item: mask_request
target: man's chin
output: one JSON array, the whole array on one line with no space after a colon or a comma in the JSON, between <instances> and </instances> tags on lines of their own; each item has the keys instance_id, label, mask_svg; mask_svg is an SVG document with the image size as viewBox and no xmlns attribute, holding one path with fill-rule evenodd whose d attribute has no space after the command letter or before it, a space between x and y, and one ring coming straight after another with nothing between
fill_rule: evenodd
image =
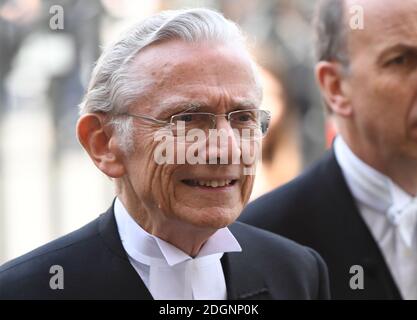
<instances>
[{"instance_id":1,"label":"man's chin","mask_svg":"<svg viewBox=\"0 0 417 320\"><path fill-rule=\"evenodd\" d=\"M203 208L187 208L187 212L183 213L187 216L183 216L189 221L189 223L198 228L207 229L220 229L225 227L231 224L236 220L240 213L236 211L236 208L226 208L207 207Z\"/></svg>"}]
</instances>

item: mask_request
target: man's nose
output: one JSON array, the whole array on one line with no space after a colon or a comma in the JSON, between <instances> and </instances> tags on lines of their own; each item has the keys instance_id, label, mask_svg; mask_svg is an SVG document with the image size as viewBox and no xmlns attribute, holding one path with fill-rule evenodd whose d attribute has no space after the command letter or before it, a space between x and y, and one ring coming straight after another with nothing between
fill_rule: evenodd
<instances>
[{"instance_id":1,"label":"man's nose","mask_svg":"<svg viewBox=\"0 0 417 320\"><path fill-rule=\"evenodd\" d=\"M230 164L238 162L241 156L240 143L237 136L234 131L226 116L216 116L216 125L214 129L210 132L208 139L208 158L209 163L214 164L214 163L221 164Z\"/></svg>"}]
</instances>

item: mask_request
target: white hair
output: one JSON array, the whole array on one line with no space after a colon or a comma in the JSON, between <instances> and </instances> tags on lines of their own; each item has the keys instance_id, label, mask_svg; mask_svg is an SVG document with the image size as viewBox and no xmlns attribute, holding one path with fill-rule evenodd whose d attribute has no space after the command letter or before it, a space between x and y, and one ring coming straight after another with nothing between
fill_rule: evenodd
<instances>
[{"instance_id":1,"label":"white hair","mask_svg":"<svg viewBox=\"0 0 417 320\"><path fill-rule=\"evenodd\" d=\"M115 42L105 49L95 65L87 91L79 107L81 114L96 112L103 112L111 115L126 112L129 107L151 83L151 79L144 79L136 72L132 72L130 67L132 62L141 50L154 43L172 40L182 40L188 42L216 41L220 43L240 45L246 49L246 41L237 25L219 13L210 9L196 8L197 9L175 10L163 11L136 24L125 33ZM131 130L131 118L112 118L111 122L122 141L124 150L128 150L132 147ZM255 70L255 76L258 76Z\"/></svg>"}]
</instances>

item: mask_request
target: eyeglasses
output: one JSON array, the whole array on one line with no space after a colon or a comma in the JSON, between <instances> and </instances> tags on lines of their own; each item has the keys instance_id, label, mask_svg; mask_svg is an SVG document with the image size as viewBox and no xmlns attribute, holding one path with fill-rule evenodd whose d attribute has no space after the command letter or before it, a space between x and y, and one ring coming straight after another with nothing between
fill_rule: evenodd
<instances>
[{"instance_id":1,"label":"eyeglasses","mask_svg":"<svg viewBox=\"0 0 417 320\"><path fill-rule=\"evenodd\" d=\"M216 118L219 117L227 117L226 118L234 132L239 135L241 139L248 140L254 140L259 139L265 136L270 122L271 115L269 111L257 109L249 109L247 110L239 110L230 112L226 114L217 114L202 112L188 112L172 115L169 121L162 120L143 114L133 114L127 113L119 114L154 122L167 127L171 132L174 137L181 138L185 137L189 134L193 134L193 130L203 130L207 138L216 127Z\"/></svg>"}]
</instances>

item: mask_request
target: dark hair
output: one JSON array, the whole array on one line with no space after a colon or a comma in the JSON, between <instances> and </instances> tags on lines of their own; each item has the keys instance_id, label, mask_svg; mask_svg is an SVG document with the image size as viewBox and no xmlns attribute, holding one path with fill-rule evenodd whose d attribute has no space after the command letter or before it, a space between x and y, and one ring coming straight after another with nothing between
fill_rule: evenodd
<instances>
[{"instance_id":1,"label":"dark hair","mask_svg":"<svg viewBox=\"0 0 417 320\"><path fill-rule=\"evenodd\" d=\"M314 29L314 37L315 53L317 61L337 61L346 66L349 62L347 51L347 29L345 19L345 7L344 0L320 0L317 6L313 21Z\"/></svg>"}]
</instances>

